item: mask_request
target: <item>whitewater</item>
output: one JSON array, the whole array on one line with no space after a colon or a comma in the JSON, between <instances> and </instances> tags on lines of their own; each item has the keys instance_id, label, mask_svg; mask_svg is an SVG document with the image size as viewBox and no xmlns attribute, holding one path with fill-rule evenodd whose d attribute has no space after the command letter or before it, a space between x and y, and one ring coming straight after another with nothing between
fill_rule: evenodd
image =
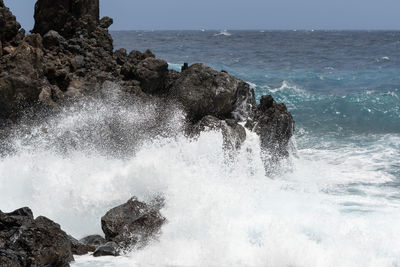
<instances>
[{"instance_id":1,"label":"whitewater","mask_svg":"<svg viewBox=\"0 0 400 267\"><path fill-rule=\"evenodd\" d=\"M203 132L197 139L188 139L182 132L184 113L177 107L160 102L125 102L113 93L117 90L110 85L103 88L106 98L82 101L66 107L64 111L43 121L21 123L1 146L5 148L0 163L0 184L2 210L9 211L28 205L36 215L43 215L59 223L66 232L78 238L91 234L101 234L100 218L111 208L124 203L133 195L146 202L161 195L167 202L161 212L167 219L160 236L143 249L134 250L125 256L94 258L89 255L76 257L72 266L335 266L400 266L400 98L400 57L399 53L400 39L397 33L285 32L228 32L232 35L215 35L219 32L136 32L114 33L117 47L133 43L136 50L151 44L151 49L178 69L182 61L202 61L218 69L224 69L251 83L257 96L268 93L288 106L296 122L296 131L292 141L293 147L289 158L281 162L275 175L267 176L261 159L258 136L248 131L246 141L234 157L227 156L220 131ZM352 48L345 42L354 43L369 50ZM321 51L313 53L315 47Z\"/></svg>"}]
</instances>

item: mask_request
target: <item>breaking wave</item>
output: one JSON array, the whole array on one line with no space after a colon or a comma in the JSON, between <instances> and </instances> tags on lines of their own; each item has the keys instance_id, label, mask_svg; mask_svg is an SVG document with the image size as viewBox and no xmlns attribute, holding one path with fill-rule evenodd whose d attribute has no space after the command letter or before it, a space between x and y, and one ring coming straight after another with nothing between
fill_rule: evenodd
<instances>
[{"instance_id":1,"label":"breaking wave","mask_svg":"<svg viewBox=\"0 0 400 267\"><path fill-rule=\"evenodd\" d=\"M283 172L272 179L266 176L260 156L258 137L249 131L247 139L235 158L228 160L223 149L221 132L203 132L198 139L187 139L181 132L183 113L173 106L169 110L160 102L133 102L128 104L93 100L75 104L47 120L38 122L29 129L21 125L10 137L11 152L0 159L1 193L0 200L5 211L29 205L36 215L45 215L60 223L67 232L79 238L89 234L101 233L100 218L108 209L126 201L133 195L146 201L162 193L167 202L161 213L168 219L160 237L145 248L121 257L96 259L89 255L77 257L73 266L352 266L356 262L363 266L395 266L400 264L400 240L392 237L400 235L398 210L400 202L393 188L385 185L396 182L396 174L389 171L388 158L398 158L400 136L376 136L375 145L368 148L361 146L339 146L333 149L326 145L299 147L298 152L283 164ZM303 144L308 135L300 132L296 138ZM163 117L159 118L160 108L167 111Z\"/></svg>"}]
</instances>

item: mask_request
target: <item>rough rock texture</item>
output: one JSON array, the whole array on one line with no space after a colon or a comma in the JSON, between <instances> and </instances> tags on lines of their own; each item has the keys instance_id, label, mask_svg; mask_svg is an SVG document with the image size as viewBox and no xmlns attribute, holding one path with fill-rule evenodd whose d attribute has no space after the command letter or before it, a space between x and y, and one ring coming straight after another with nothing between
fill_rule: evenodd
<instances>
[{"instance_id":1,"label":"rough rock texture","mask_svg":"<svg viewBox=\"0 0 400 267\"><path fill-rule=\"evenodd\" d=\"M167 62L158 58L149 50L144 52L134 51L128 52L124 49L113 52L113 40L107 29L114 21L107 16L99 20L99 0L38 0L35 7L35 34L25 35L15 18L0 0L0 76L0 125L10 124L18 120L21 112L42 116L41 110L45 110L47 115L64 104L86 96L105 98L100 91L105 85L116 84L126 99L130 98L155 99L160 99L179 104L187 112L186 121L188 129L203 129L213 127L222 129L225 148L237 148L244 140L243 128L237 123L246 122L247 128L259 134L264 155L269 155L266 166L288 155L288 144L293 132L293 119L284 105L275 103L271 96L264 96L261 100L261 104L257 107L253 92L245 82L230 75L225 71L216 71L202 64L184 65L181 72L169 70Z\"/></svg>"},{"instance_id":2,"label":"rough rock texture","mask_svg":"<svg viewBox=\"0 0 400 267\"><path fill-rule=\"evenodd\" d=\"M106 242L105 238L99 235L92 235L85 237L79 240L80 243L97 248L98 247L105 244Z\"/></svg>"},{"instance_id":3,"label":"rough rock texture","mask_svg":"<svg viewBox=\"0 0 400 267\"><path fill-rule=\"evenodd\" d=\"M21 25L17 22L15 17L8 8L4 6L3 0L0 0L0 42L1 44L2 42L5 47L8 42L12 42L16 37L19 32Z\"/></svg>"},{"instance_id":4,"label":"rough rock texture","mask_svg":"<svg viewBox=\"0 0 400 267\"><path fill-rule=\"evenodd\" d=\"M253 104L250 95L249 85L242 81L224 72L218 72L200 63L191 66L184 71L174 83L171 89L171 93L181 102L188 114L189 120L196 122L205 116L211 115L221 119L232 118L236 109L244 106L247 110L251 110L248 106Z\"/></svg>"},{"instance_id":5,"label":"rough rock texture","mask_svg":"<svg viewBox=\"0 0 400 267\"><path fill-rule=\"evenodd\" d=\"M43 35L49 31L54 30L58 32L63 36L67 38L71 37L75 34L77 30L86 30L89 32L93 32L99 21L99 0L38 0L35 6L35 12L34 16L35 20L35 24L33 32Z\"/></svg>"},{"instance_id":6,"label":"rough rock texture","mask_svg":"<svg viewBox=\"0 0 400 267\"><path fill-rule=\"evenodd\" d=\"M151 203L147 204L139 201L135 198L131 198L128 202L112 209L105 214L101 219L101 225L107 241L117 243L120 248L124 249L128 249L132 247L140 247L146 245L148 241L157 235L165 221L165 218L161 215L160 210L163 205L163 200L158 199Z\"/></svg>"},{"instance_id":7,"label":"rough rock texture","mask_svg":"<svg viewBox=\"0 0 400 267\"><path fill-rule=\"evenodd\" d=\"M33 218L32 211L28 208L22 208L10 213L4 213L0 211L0 266L69 266L68 263L74 260L71 251L71 243L66 233L62 231L59 225L44 217Z\"/></svg>"},{"instance_id":8,"label":"rough rock texture","mask_svg":"<svg viewBox=\"0 0 400 267\"><path fill-rule=\"evenodd\" d=\"M71 243L71 251L73 254L74 255L84 255L90 252L94 252L96 248L95 246L90 246L92 245L85 244L71 236L68 236L69 239Z\"/></svg>"},{"instance_id":9,"label":"rough rock texture","mask_svg":"<svg viewBox=\"0 0 400 267\"><path fill-rule=\"evenodd\" d=\"M232 119L220 120L212 116L204 116L191 130L191 134L195 134L195 135L199 134L204 131L210 130L214 130L221 131L223 137L224 147L230 150L235 149L239 149L241 145L246 139L246 132L243 126L242 126Z\"/></svg>"},{"instance_id":10,"label":"rough rock texture","mask_svg":"<svg viewBox=\"0 0 400 267\"><path fill-rule=\"evenodd\" d=\"M157 59L152 57L148 57L138 63L134 71L134 78L140 82L143 92L148 93L155 93L164 91L165 87L165 81L168 74L168 64L165 60Z\"/></svg>"},{"instance_id":11,"label":"rough rock texture","mask_svg":"<svg viewBox=\"0 0 400 267\"><path fill-rule=\"evenodd\" d=\"M117 243L113 242L108 242L105 244L100 246L94 251L93 255L94 257L107 256L119 256L120 254L119 252L120 248Z\"/></svg>"},{"instance_id":12,"label":"rough rock texture","mask_svg":"<svg viewBox=\"0 0 400 267\"><path fill-rule=\"evenodd\" d=\"M10 118L19 112L23 107L30 106L39 100L39 96L41 92L46 86L50 87L50 85L43 75L43 61L42 38L39 34L33 34L25 37L21 43L16 47L10 50L8 54L3 56L0 61L5 63L0 65L0 119Z\"/></svg>"},{"instance_id":13,"label":"rough rock texture","mask_svg":"<svg viewBox=\"0 0 400 267\"><path fill-rule=\"evenodd\" d=\"M264 95L261 99L254 117L253 120L255 123L252 128L260 137L261 141L261 147L264 153L264 160L268 166L267 169L282 158L288 156L288 147L291 136L292 137L294 130L294 120L284 104L277 104L270 95Z\"/></svg>"},{"instance_id":14,"label":"rough rock texture","mask_svg":"<svg viewBox=\"0 0 400 267\"><path fill-rule=\"evenodd\" d=\"M35 26L32 34L27 35L10 11L0 0L0 145L7 142L7 128L27 114L36 120L60 111L60 107L81 98L95 97L110 102L113 95L104 94L104 88L114 87L125 105L138 99L155 103L167 103L172 106L179 105L187 112L185 128L192 137L207 129L222 130L224 150L236 151L246 139L246 131L239 123L246 122L246 128L257 133L261 139L262 155L268 172L273 169L273 165L288 154L289 144L294 128L293 118L284 105L276 103L271 96L263 96L257 107L253 92L245 82L230 75L225 71L218 72L202 64L184 65L181 72L169 70L167 62L158 58L149 50L144 52L120 50L113 52L113 40L107 29L114 21L107 16L99 20L99 0L38 0L35 6ZM72 259L72 253L83 254L96 249L95 255L116 255L127 248L143 246L158 235L165 219L160 213L163 201L159 200L147 204L132 198L128 202L109 211L101 220L106 239L92 237L79 241L66 235L57 224L43 217L33 218L31 210L25 208L8 214L0 212L0 266L66 266ZM169 111L167 107L158 104L157 110L158 126L163 126ZM145 129L152 133L151 126ZM110 128L117 127L122 127L110 124Z\"/></svg>"}]
</instances>

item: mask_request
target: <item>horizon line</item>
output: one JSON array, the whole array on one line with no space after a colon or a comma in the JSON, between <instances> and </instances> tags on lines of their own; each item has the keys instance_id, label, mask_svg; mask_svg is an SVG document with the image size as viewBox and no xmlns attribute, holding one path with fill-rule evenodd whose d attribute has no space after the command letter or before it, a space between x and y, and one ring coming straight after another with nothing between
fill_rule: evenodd
<instances>
[{"instance_id":1,"label":"horizon line","mask_svg":"<svg viewBox=\"0 0 400 267\"><path fill-rule=\"evenodd\" d=\"M292 31L296 32L297 31L302 32L300 31L315 32L322 32L320 31L326 32L349 31L354 31L352 32L359 31L367 32L380 31L391 31L395 32L396 31L400 32L400 29L265 29L261 28L245 29L216 29L218 28L212 29L201 29L196 28L198 29L110 29L109 31L113 32L136 31L145 31L149 32L160 31Z\"/></svg>"}]
</instances>

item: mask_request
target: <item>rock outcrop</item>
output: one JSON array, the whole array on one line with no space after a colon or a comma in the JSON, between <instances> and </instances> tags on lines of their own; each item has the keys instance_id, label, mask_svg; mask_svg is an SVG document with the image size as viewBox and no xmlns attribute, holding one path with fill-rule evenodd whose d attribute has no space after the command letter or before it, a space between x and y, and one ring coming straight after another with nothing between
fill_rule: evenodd
<instances>
[{"instance_id":1,"label":"rock outcrop","mask_svg":"<svg viewBox=\"0 0 400 267\"><path fill-rule=\"evenodd\" d=\"M188 119L193 122L197 122L207 115L211 115L220 119L231 119L235 114L248 115L246 113L252 110L252 105L256 105L248 84L224 72L218 72L200 63L191 66L182 72L172 86L171 91L171 95L176 98L181 102L187 113Z\"/></svg>"},{"instance_id":2,"label":"rock outcrop","mask_svg":"<svg viewBox=\"0 0 400 267\"><path fill-rule=\"evenodd\" d=\"M224 71L219 72L202 64L184 65L181 72L169 70L167 62L158 58L149 50L144 52L134 51L128 52L124 49L113 51L113 40L107 29L114 22L110 17L99 18L99 0L38 0L35 6L35 26L31 34L27 35L10 11L0 0L0 137L6 136L6 126L18 122L22 113L40 117L59 111L62 105L83 97L93 97L108 98L101 89L111 84L119 90L124 99L143 99L157 102L178 104L186 112L187 136L194 137L206 130L218 130L222 132L224 149L231 151L239 150L246 138L246 130L254 131L260 136L262 152L267 172L282 158L287 156L290 139L294 130L294 120L284 104L279 104L270 96L263 96L257 106L254 94L247 83L230 75ZM72 254L84 254L93 250L95 256L108 255L117 255L125 249L133 247L140 248L157 236L166 219L159 213L164 201L159 200L147 204L132 198L128 202L109 211L101 220L105 238L94 236L78 241L61 230L59 225L44 217L33 218L32 212L26 208L10 213L0 213L0 266L65 266L73 259ZM158 110L161 125L167 109L161 106Z\"/></svg>"},{"instance_id":3,"label":"rock outcrop","mask_svg":"<svg viewBox=\"0 0 400 267\"><path fill-rule=\"evenodd\" d=\"M2 51L2 47L7 47L7 46L11 41L11 43L15 43L17 36L20 31L21 25L17 22L15 17L7 7L5 7L3 0L0 0L0 51Z\"/></svg>"},{"instance_id":4,"label":"rock outcrop","mask_svg":"<svg viewBox=\"0 0 400 267\"><path fill-rule=\"evenodd\" d=\"M288 145L294 129L294 121L284 104L278 104L269 96L261 97L261 103L257 106L253 92L247 83L230 75L224 71L218 72L202 64L184 65L181 73L169 70L167 62L158 58L149 50L143 52L133 51L128 54L124 48L113 52L113 40L107 29L113 22L111 18L105 17L99 20L99 0L38 0L35 7L35 34L24 36L24 32L11 13L0 0L0 50L2 55L0 59L0 126L6 121L16 121L21 111L25 111L29 108L50 110L59 107L64 102L87 95L95 95L105 83L113 83L118 85L127 97L162 98L178 102L186 112L188 129L210 129L206 125L222 129L225 148L237 148L244 140L243 128L237 123L246 123L246 127L260 135L262 148L267 168L288 154Z\"/></svg>"},{"instance_id":5,"label":"rock outcrop","mask_svg":"<svg viewBox=\"0 0 400 267\"><path fill-rule=\"evenodd\" d=\"M62 231L59 225L48 219L40 216L34 219L32 212L29 208L22 208L10 213L4 213L0 211L0 266L69 266L69 262L73 261L73 256L71 250L71 243L66 233Z\"/></svg>"},{"instance_id":6,"label":"rock outcrop","mask_svg":"<svg viewBox=\"0 0 400 267\"><path fill-rule=\"evenodd\" d=\"M97 249L103 251L112 251L112 248L115 248L115 244L122 250L128 249L134 247L139 248L145 246L150 240L155 238L160 231L162 225L165 223L166 219L161 215L160 210L163 205L163 199L157 199L152 202L147 204L139 201L134 197L124 204L114 208L107 212L101 219L101 224L105 237L108 243L104 246ZM116 242L111 244L108 242Z\"/></svg>"},{"instance_id":7,"label":"rock outcrop","mask_svg":"<svg viewBox=\"0 0 400 267\"><path fill-rule=\"evenodd\" d=\"M34 15L35 21L33 32L45 35L48 31L53 30L58 32L63 36L67 38L74 36L77 31L86 30L90 32L94 31L99 21L99 0L40 0L36 2Z\"/></svg>"}]
</instances>

